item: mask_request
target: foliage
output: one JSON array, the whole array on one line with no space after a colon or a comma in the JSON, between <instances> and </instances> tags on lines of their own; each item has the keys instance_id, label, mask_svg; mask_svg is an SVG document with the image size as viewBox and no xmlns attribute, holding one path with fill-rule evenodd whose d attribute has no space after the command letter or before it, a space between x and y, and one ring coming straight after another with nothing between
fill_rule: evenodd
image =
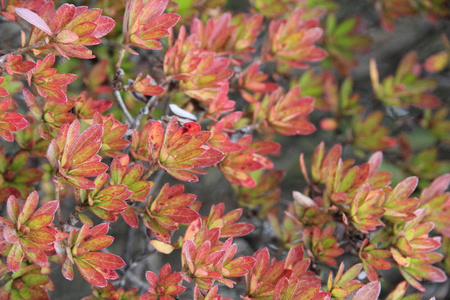
<instances>
[{"instance_id":1,"label":"foliage","mask_svg":"<svg viewBox=\"0 0 450 300\"><path fill-rule=\"evenodd\" d=\"M6 211L0 219L0 299L49 299L64 291L49 278L72 280L80 275L80 280L93 289L81 299L181 299L220 300L231 294L234 299L318 300L333 299L420 299L422 294L430 297L430 285L446 281L450 266L450 168L443 155L450 145L448 109L439 95L450 60L448 36L442 35L443 49L424 54L414 49L402 56L393 75L385 74L383 57L371 58L365 76L372 89L360 89L360 78L352 78L361 52L369 53L373 38L368 35L364 16L342 16L337 0L252 0L238 12L231 9L235 1L164 0L76 1L76 5L55 0L1 0L0 7L1 23L22 30L20 39L1 43L0 63L0 212ZM380 14L381 27L392 32L397 18L422 14L436 24L450 15L446 1L375 0L374 6ZM395 270L400 278L395 289L383 276ZM310 147L305 136L312 134L326 140ZM295 168L277 169L281 157ZM295 176L295 188L285 186ZM79 6L82 1L96 7ZM16 50L8 45L22 43ZM416 145L423 137L425 146ZM299 156L299 165L291 162Z\"/></svg>"}]
</instances>

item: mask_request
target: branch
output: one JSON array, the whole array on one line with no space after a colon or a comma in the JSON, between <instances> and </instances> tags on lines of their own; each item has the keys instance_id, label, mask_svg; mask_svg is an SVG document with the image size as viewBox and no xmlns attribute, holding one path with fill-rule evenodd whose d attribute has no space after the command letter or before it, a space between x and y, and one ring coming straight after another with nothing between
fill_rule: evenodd
<instances>
[{"instance_id":1,"label":"branch","mask_svg":"<svg viewBox=\"0 0 450 300\"><path fill-rule=\"evenodd\" d=\"M133 130L137 130L140 124L140 120L144 115L148 115L149 114L149 110L153 103L155 103L157 98L156 96L152 96L146 104L145 107L143 107L135 118L134 121L133 126Z\"/></svg>"},{"instance_id":2,"label":"branch","mask_svg":"<svg viewBox=\"0 0 450 300\"><path fill-rule=\"evenodd\" d=\"M125 104L122 98L119 90L115 90L114 93L115 96L121 108L127 119L129 124L133 127L134 121Z\"/></svg>"},{"instance_id":3,"label":"branch","mask_svg":"<svg viewBox=\"0 0 450 300\"><path fill-rule=\"evenodd\" d=\"M118 59L115 67L116 69L117 70L121 68L121 64L123 60L125 52L125 49L123 48L121 48L118 55Z\"/></svg>"},{"instance_id":4,"label":"branch","mask_svg":"<svg viewBox=\"0 0 450 300\"><path fill-rule=\"evenodd\" d=\"M8 53L1 56L0 57L0 63L2 63L6 60L8 56L13 55L20 55L25 53L31 50L36 48L40 48L48 44L48 42L44 40L45 41L40 41L26 47L24 47L12 50Z\"/></svg>"},{"instance_id":5,"label":"branch","mask_svg":"<svg viewBox=\"0 0 450 300\"><path fill-rule=\"evenodd\" d=\"M61 207L60 194L60 190L61 189L57 188L55 190L55 198L59 203L57 211L58 221L58 226L60 231L63 232L64 232L63 226L62 213Z\"/></svg>"}]
</instances>

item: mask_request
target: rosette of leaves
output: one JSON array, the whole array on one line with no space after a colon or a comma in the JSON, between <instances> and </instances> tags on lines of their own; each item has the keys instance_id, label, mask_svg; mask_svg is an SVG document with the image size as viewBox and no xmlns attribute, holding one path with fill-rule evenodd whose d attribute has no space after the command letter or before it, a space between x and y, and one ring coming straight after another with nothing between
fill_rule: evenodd
<instances>
[{"instance_id":1,"label":"rosette of leaves","mask_svg":"<svg viewBox=\"0 0 450 300\"><path fill-rule=\"evenodd\" d=\"M11 105L11 99L7 90L1 87L0 88L0 98L7 97L3 99L0 99L0 136L4 139L10 142L14 142L14 137L12 133L13 132L23 129L28 126L28 122L23 115L15 112L6 112ZM4 83L4 78L0 78L0 84Z\"/></svg>"},{"instance_id":2,"label":"rosette of leaves","mask_svg":"<svg viewBox=\"0 0 450 300\"><path fill-rule=\"evenodd\" d=\"M117 221L119 214L124 212L128 208L128 204L125 202L132 194L126 185L119 184L111 185L104 187L109 177L107 173L103 173L96 177L94 183L96 187L90 190L80 189L77 192L79 193L78 198L79 210L86 208L100 218L107 221L113 222Z\"/></svg>"},{"instance_id":3,"label":"rosette of leaves","mask_svg":"<svg viewBox=\"0 0 450 300\"><path fill-rule=\"evenodd\" d=\"M237 144L241 146L241 149L229 152L219 166L226 179L233 184L248 187L252 187L256 186L256 181L252 178L251 173L262 169L272 169L274 166L272 162L265 154L276 153L280 147L279 143L259 141L252 142L252 135L246 135L238 140Z\"/></svg>"},{"instance_id":4,"label":"rosette of leaves","mask_svg":"<svg viewBox=\"0 0 450 300\"><path fill-rule=\"evenodd\" d=\"M312 69L305 72L298 81L294 81L293 84L299 84L302 96L311 96L315 98L315 110L332 111L335 117L345 116L349 116L360 113L363 107L359 103L359 94L355 93L352 93L353 87L353 81L351 77L347 77L339 87L336 78L331 72L327 71L317 74L316 75Z\"/></svg>"},{"instance_id":5,"label":"rosette of leaves","mask_svg":"<svg viewBox=\"0 0 450 300\"><path fill-rule=\"evenodd\" d=\"M109 223L105 223L89 228L89 223L84 223L80 230L72 228L66 240L62 240L58 241L59 247L65 249L66 256L62 268L62 273L65 278L72 281L74 276L73 264L75 264L79 272L86 281L95 286L103 287L107 287L107 279L118 279L118 274L113 270L123 267L126 263L118 256L110 253L98 252L107 247L113 242L114 238L106 234L109 228Z\"/></svg>"},{"instance_id":6,"label":"rosette of leaves","mask_svg":"<svg viewBox=\"0 0 450 300\"><path fill-rule=\"evenodd\" d=\"M176 298L171 297L178 295L182 293L186 290L186 287L180 285L183 279L181 272L176 272L172 273L171 269L171 265L168 263L162 267L158 277L155 273L148 271L146 273L146 278L149 283L148 292L142 295L140 299L143 300L149 300L166 299L168 300Z\"/></svg>"},{"instance_id":7,"label":"rosette of leaves","mask_svg":"<svg viewBox=\"0 0 450 300\"><path fill-rule=\"evenodd\" d=\"M359 52L365 49L371 44L372 40L369 36L363 34L361 19L357 17L348 18L339 23L337 21L336 14L329 14L326 19L325 38L325 45L324 47L330 55L329 59L333 60L333 65L343 74L347 76L349 75L350 70L359 64L354 56L354 52ZM329 67L332 65L329 63L325 63Z\"/></svg>"},{"instance_id":8,"label":"rosette of leaves","mask_svg":"<svg viewBox=\"0 0 450 300\"><path fill-rule=\"evenodd\" d=\"M251 224L242 222L236 223L237 220L242 216L243 210L242 208L236 209L228 212L224 214L225 209L225 205L221 202L220 204L212 206L208 217L202 217L202 222L205 227L209 229L218 228L220 229L220 238L229 237L237 237L244 236L252 232L255 227Z\"/></svg>"},{"instance_id":9,"label":"rosette of leaves","mask_svg":"<svg viewBox=\"0 0 450 300\"><path fill-rule=\"evenodd\" d=\"M9 269L2 263L0 266L0 276L2 281L5 281L4 285L0 287L0 298L5 299L17 300L24 299L40 299L45 300L49 299L48 290L53 290L53 283L47 275L48 268L39 266L34 264L22 267L16 272L10 273Z\"/></svg>"},{"instance_id":10,"label":"rosette of leaves","mask_svg":"<svg viewBox=\"0 0 450 300\"><path fill-rule=\"evenodd\" d=\"M23 260L27 259L39 265L44 266L48 264L48 259L45 251L53 251L57 230L53 228L53 218L59 204L57 200L48 202L35 211L39 201L38 193L35 191L30 194L25 202L21 206L15 196L10 196L7 203L7 211L8 219L0 217L0 253L7 258L7 262L8 268L13 272L20 271Z\"/></svg>"},{"instance_id":11,"label":"rosette of leaves","mask_svg":"<svg viewBox=\"0 0 450 300\"><path fill-rule=\"evenodd\" d=\"M352 201L350 211L351 220L353 226L360 231L367 233L371 230L376 230L377 226L383 225L380 219L383 215L385 211L382 207L382 205L384 198L384 194L382 190L371 190L369 184L364 184L356 194Z\"/></svg>"},{"instance_id":12,"label":"rosette of leaves","mask_svg":"<svg viewBox=\"0 0 450 300\"><path fill-rule=\"evenodd\" d=\"M184 237L184 241L182 249L182 265L184 270L200 289L209 290L216 280L232 288L235 282L226 277L241 277L248 273L255 263L255 259L247 256L243 256L233 259L237 251L237 245L233 243L233 239L229 238L223 243L219 241L220 235L220 227L209 229L205 226L203 226L201 220L198 219L189 225Z\"/></svg>"},{"instance_id":13,"label":"rosette of leaves","mask_svg":"<svg viewBox=\"0 0 450 300\"><path fill-rule=\"evenodd\" d=\"M239 90L241 95L247 102L251 103L255 103L259 101L263 94L267 93L271 93L275 91L278 87L277 83L270 82L266 82L269 76L268 75L258 71L259 65L258 63L254 63L239 74Z\"/></svg>"},{"instance_id":14,"label":"rosette of leaves","mask_svg":"<svg viewBox=\"0 0 450 300\"><path fill-rule=\"evenodd\" d=\"M364 285L360 281L355 279L360 273L362 268L362 264L357 264L353 266L344 272L344 263L341 263L334 279L332 276L332 272L330 272L327 283L327 291L330 292L334 299L345 299L355 290L359 288Z\"/></svg>"},{"instance_id":15,"label":"rosette of leaves","mask_svg":"<svg viewBox=\"0 0 450 300\"><path fill-rule=\"evenodd\" d=\"M97 113L102 114L106 111L111 107L113 103L107 100L95 100L91 97L88 97L88 92L83 92L74 98L75 102L74 108L76 116L80 119L93 119L96 112Z\"/></svg>"},{"instance_id":16,"label":"rosette of leaves","mask_svg":"<svg viewBox=\"0 0 450 300\"><path fill-rule=\"evenodd\" d=\"M303 244L307 250L308 255L315 259L322 261L328 265L335 266L337 263L335 258L340 256L344 253L344 249L340 248L337 242L337 238L333 236L333 234L335 227L334 225L328 225L323 229L317 226L311 228L307 228L302 231Z\"/></svg>"},{"instance_id":17,"label":"rosette of leaves","mask_svg":"<svg viewBox=\"0 0 450 300\"><path fill-rule=\"evenodd\" d=\"M126 139L122 138L125 134L128 129L128 125L123 124L115 119L113 114L102 116L98 113L94 114L93 124L103 124L103 131L101 140L102 144L100 152L100 155L106 155L112 157L119 156L123 154L121 150L127 147L131 143Z\"/></svg>"},{"instance_id":18,"label":"rosette of leaves","mask_svg":"<svg viewBox=\"0 0 450 300\"><path fill-rule=\"evenodd\" d=\"M132 0L127 2L124 18L123 27L123 39L122 47L132 54L139 54L129 46L135 46L140 48L158 50L162 49L162 46L158 39L165 37L169 35L169 31L178 21L180 17L179 15L171 13L163 14L169 0Z\"/></svg>"},{"instance_id":19,"label":"rosette of leaves","mask_svg":"<svg viewBox=\"0 0 450 300\"><path fill-rule=\"evenodd\" d=\"M41 179L43 175L42 171L36 168L25 168L27 164L29 156L28 152L19 152L12 157L8 157L4 154L3 147L0 147L0 203L5 203L9 194L24 199L34 190L33 183L35 183Z\"/></svg>"},{"instance_id":20,"label":"rosette of leaves","mask_svg":"<svg viewBox=\"0 0 450 300\"><path fill-rule=\"evenodd\" d=\"M135 287L125 290L122 288L115 288L109 281L106 287L100 287L92 286L92 293L90 296L84 297L80 300L92 300L109 299L132 300L140 300L141 295L137 294L139 288Z\"/></svg>"},{"instance_id":21,"label":"rosette of leaves","mask_svg":"<svg viewBox=\"0 0 450 300\"><path fill-rule=\"evenodd\" d=\"M24 98L27 105L37 122L38 122L37 127L38 134L44 139L51 139L55 137L59 129L66 123L72 123L76 118L76 116L70 112L74 108L75 102L69 98L66 103L59 103L52 101L46 101L42 108L36 98L29 90L24 88L23 91Z\"/></svg>"},{"instance_id":22,"label":"rosette of leaves","mask_svg":"<svg viewBox=\"0 0 450 300\"><path fill-rule=\"evenodd\" d=\"M245 207L254 211L258 212L258 216L262 218L266 217L269 212L273 207L276 204L280 201L281 191L278 185L283 179L285 172L281 170L276 170L265 172L260 170L251 174L257 184L252 188L241 186L234 186L235 191L237 192L238 202L241 207Z\"/></svg>"},{"instance_id":23,"label":"rosette of leaves","mask_svg":"<svg viewBox=\"0 0 450 300\"><path fill-rule=\"evenodd\" d=\"M450 193L446 191L450 183L450 174L445 174L438 177L426 188L422 190L420 197L420 208L424 209L425 213L424 220L434 223L436 227L434 229L445 236L450 236Z\"/></svg>"},{"instance_id":24,"label":"rosette of leaves","mask_svg":"<svg viewBox=\"0 0 450 300\"><path fill-rule=\"evenodd\" d=\"M51 52L42 60L38 60L34 69L27 73L28 83L31 87L31 83L36 88L40 96L51 101L62 104L67 103L67 85L76 80L77 76L78 75L65 73L58 73L56 68L52 68L55 62L55 55Z\"/></svg>"},{"instance_id":25,"label":"rosette of leaves","mask_svg":"<svg viewBox=\"0 0 450 300\"><path fill-rule=\"evenodd\" d=\"M275 131L280 134L289 136L298 134L305 135L310 134L316 130L315 126L307 120L307 116L314 110L314 98L310 97L304 97L300 96L300 89L298 85L284 94L282 89L280 88L270 94L266 94L261 103L257 104L254 110L255 116L258 121L262 122L262 128L267 127Z\"/></svg>"},{"instance_id":26,"label":"rosette of leaves","mask_svg":"<svg viewBox=\"0 0 450 300\"><path fill-rule=\"evenodd\" d=\"M34 68L37 64L32 61L27 60L23 60L23 56L21 55L14 55L12 54L7 57L6 62L4 65L5 70L8 74L12 76L15 74L22 74L26 73Z\"/></svg>"},{"instance_id":27,"label":"rosette of leaves","mask_svg":"<svg viewBox=\"0 0 450 300\"><path fill-rule=\"evenodd\" d=\"M130 197L131 200L142 202L146 202L148 200L146 198L154 184L151 181L141 180L144 174L145 168L142 164L138 163L130 164L130 159L129 155L125 155L118 157L114 158L110 166L111 182L117 185L126 185L129 191L134 192Z\"/></svg>"},{"instance_id":28,"label":"rosette of leaves","mask_svg":"<svg viewBox=\"0 0 450 300\"><path fill-rule=\"evenodd\" d=\"M328 53L314 44L320 40L323 34L323 30L319 26L319 19L308 19L304 20L302 17L302 10L296 9L287 19L271 20L269 27L269 34L263 48L262 61L275 61L277 64L277 69L282 72L287 71L292 68L301 69L306 69L310 67L304 62L312 62L319 61L328 56Z\"/></svg>"},{"instance_id":29,"label":"rosette of leaves","mask_svg":"<svg viewBox=\"0 0 450 300\"><path fill-rule=\"evenodd\" d=\"M389 259L392 255L390 251L385 249L378 249L376 245L372 243L366 238L362 243L360 247L359 254L360 259L362 260L363 266L369 280L374 281L378 280L378 275L376 269L387 270L391 268L391 263L385 259Z\"/></svg>"},{"instance_id":30,"label":"rosette of leaves","mask_svg":"<svg viewBox=\"0 0 450 300\"><path fill-rule=\"evenodd\" d=\"M260 31L263 19L263 15L253 15L237 14L233 16L229 13L225 13L215 19L211 18L205 24L200 20L196 18L193 20L190 28L191 34L195 35L200 43L200 47L205 50L213 51L220 55L227 55L238 59L233 59L233 64L241 64L242 62L239 58L246 60L251 60L250 53L256 50L251 46L256 40Z\"/></svg>"},{"instance_id":31,"label":"rosette of leaves","mask_svg":"<svg viewBox=\"0 0 450 300\"><path fill-rule=\"evenodd\" d=\"M190 122L181 127L178 121L174 116L164 128L161 122L149 122L145 125L140 134L137 132L133 133L132 146L132 155L150 162L150 169L154 170L161 168L177 179L183 181L194 182L198 181L198 177L194 174L206 174L206 172L197 168L207 167L217 164L224 158L224 154L220 151L205 146L204 144L209 140L211 133L207 131L201 131L199 123Z\"/></svg>"},{"instance_id":32,"label":"rosette of leaves","mask_svg":"<svg viewBox=\"0 0 450 300\"><path fill-rule=\"evenodd\" d=\"M351 299L356 299L377 300L380 294L381 290L381 285L379 281L370 282L364 285L360 282L354 278L358 275L361 270L361 264L357 264L350 268L344 273L344 268L343 263L340 266L335 278L333 282L331 271L327 284L327 288L331 293L333 299L338 299L342 300L350 298Z\"/></svg>"},{"instance_id":33,"label":"rosette of leaves","mask_svg":"<svg viewBox=\"0 0 450 300\"><path fill-rule=\"evenodd\" d=\"M86 6L76 6L66 3L62 5L55 11L54 2L51 0L45 2L34 12L26 8L16 8L15 10L18 15L33 25L29 39L29 45L34 45L37 52L47 53L51 52L56 53L66 58L75 57L86 59L96 58L86 46L96 45L101 43L100 38L104 36L111 31L116 22L110 18L105 16L101 16L102 9L90 9Z\"/></svg>"},{"instance_id":34,"label":"rosette of leaves","mask_svg":"<svg viewBox=\"0 0 450 300\"><path fill-rule=\"evenodd\" d=\"M414 287L424 293L425 289L419 282L424 279L436 282L444 282L447 278L445 272L439 268L431 265L442 260L444 256L440 253L432 252L441 246L440 237L430 237L429 235L434 226L432 222L422 222L426 212L422 209L420 209L415 212L414 218L401 225L395 229L396 238L392 242L390 249L392 256L399 267L400 271L405 279Z\"/></svg>"},{"instance_id":35,"label":"rosette of leaves","mask_svg":"<svg viewBox=\"0 0 450 300\"><path fill-rule=\"evenodd\" d=\"M385 211L383 218L392 222L406 222L411 220L416 217L415 212L418 207L419 203L418 199L414 197L409 198L413 192L416 188L418 184L418 177L408 177L397 184L395 188L388 187L382 188L386 194L385 199L382 206Z\"/></svg>"},{"instance_id":36,"label":"rosette of leaves","mask_svg":"<svg viewBox=\"0 0 450 300\"><path fill-rule=\"evenodd\" d=\"M170 231L178 230L180 224L188 224L197 219L200 215L195 211L189 207L195 199L196 195L184 193L184 185L177 185L170 187L167 182L162 188L158 195L154 200L151 196L147 203L143 217L143 222L146 227L150 229L157 239L165 243L170 243L171 238Z\"/></svg>"},{"instance_id":37,"label":"rosette of leaves","mask_svg":"<svg viewBox=\"0 0 450 300\"><path fill-rule=\"evenodd\" d=\"M80 124L77 118L71 124L67 123L62 126L58 132L56 138L52 140L48 148L46 156L52 166L56 171L53 181L57 188L62 189L66 183L79 188L87 189L91 189L96 187L94 183L86 178L100 175L108 169L108 166L101 162L101 157L96 154L101 148L101 140L103 129L103 125L98 124L91 126L79 136Z\"/></svg>"},{"instance_id":38,"label":"rosette of leaves","mask_svg":"<svg viewBox=\"0 0 450 300\"><path fill-rule=\"evenodd\" d=\"M397 139L393 137L388 136L391 130L388 127L381 125L382 120L384 116L383 111L374 111L367 116L364 120L358 118L354 118L352 125L352 127L354 138L353 142L357 148L371 151L375 151L386 150L391 148L397 145Z\"/></svg>"},{"instance_id":39,"label":"rosette of leaves","mask_svg":"<svg viewBox=\"0 0 450 300\"><path fill-rule=\"evenodd\" d=\"M414 50L404 56L397 68L396 74L388 76L380 83L376 62L372 59L370 63L370 74L372 83L372 87L378 100L390 106L397 106L406 108L413 105L423 109L432 109L440 107L442 103L438 97L430 93L436 88L438 84L435 80L427 78L420 79L421 66L418 63L418 55Z\"/></svg>"},{"instance_id":40,"label":"rosette of leaves","mask_svg":"<svg viewBox=\"0 0 450 300\"><path fill-rule=\"evenodd\" d=\"M201 49L196 35L192 34L187 36L186 30L183 26L180 30L178 37L173 47L168 50L164 58L164 70L168 80L179 80L179 89L187 95L200 101L205 104L215 97L217 89L228 82L234 71L228 68L230 64L230 59L225 57L221 57L216 53L212 51Z\"/></svg>"},{"instance_id":41,"label":"rosette of leaves","mask_svg":"<svg viewBox=\"0 0 450 300\"><path fill-rule=\"evenodd\" d=\"M271 260L268 249L266 248L258 250L253 256L256 260L256 264L245 277L246 289L245 300L256 299L299 299L303 300L310 299L327 299L331 294L320 291L320 279L314 276L312 271L307 270L310 264L310 260L304 258L304 252L302 246L290 248L285 260L281 261ZM290 294L296 297L292 298L288 297ZM291 292L286 294L286 290Z\"/></svg>"},{"instance_id":42,"label":"rosette of leaves","mask_svg":"<svg viewBox=\"0 0 450 300\"><path fill-rule=\"evenodd\" d=\"M341 159L342 147L340 144L333 146L325 155L325 146L322 141L315 150L312 156L311 170L312 178L310 181L305 164L303 154L300 157L300 163L303 174L308 182L314 186L325 185L321 198L325 207L329 206L331 202L340 206L347 211L346 205L351 203L355 195L364 184L369 183L373 189L382 188L389 185L391 174L388 172L377 172L382 160L382 153L378 152L371 156L368 162L364 164L354 166L354 159L348 159L344 161Z\"/></svg>"}]
</instances>

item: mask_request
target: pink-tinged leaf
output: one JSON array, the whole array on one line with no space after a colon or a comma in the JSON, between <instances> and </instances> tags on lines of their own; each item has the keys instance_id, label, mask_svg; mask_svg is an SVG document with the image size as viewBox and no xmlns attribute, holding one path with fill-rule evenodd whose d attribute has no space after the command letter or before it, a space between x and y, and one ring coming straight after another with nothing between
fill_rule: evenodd
<instances>
[{"instance_id":1,"label":"pink-tinged leaf","mask_svg":"<svg viewBox=\"0 0 450 300\"><path fill-rule=\"evenodd\" d=\"M253 268L256 263L256 259L252 257L249 257L245 256L243 257L239 257L235 259L229 264L225 267L231 272L226 276L229 277L238 277L243 276L247 274L251 268Z\"/></svg>"},{"instance_id":2,"label":"pink-tinged leaf","mask_svg":"<svg viewBox=\"0 0 450 300\"><path fill-rule=\"evenodd\" d=\"M102 235L104 236L99 236L91 238L82 244L82 246L90 251L98 251L108 247L110 245L111 245L114 239L113 237L106 235Z\"/></svg>"},{"instance_id":3,"label":"pink-tinged leaf","mask_svg":"<svg viewBox=\"0 0 450 300\"><path fill-rule=\"evenodd\" d=\"M90 163L87 163L81 164L71 169L68 174L74 178L78 176L89 177L97 176L105 172L108 168L109 167L105 164L100 162L94 162ZM76 181L80 181L77 177Z\"/></svg>"},{"instance_id":4,"label":"pink-tinged leaf","mask_svg":"<svg viewBox=\"0 0 450 300\"><path fill-rule=\"evenodd\" d=\"M120 213L125 222L130 226L136 228L138 227L139 222L136 214L132 207L128 206L127 206L126 210Z\"/></svg>"},{"instance_id":5,"label":"pink-tinged leaf","mask_svg":"<svg viewBox=\"0 0 450 300\"><path fill-rule=\"evenodd\" d=\"M232 224L225 227L221 230L221 237L237 237L244 236L250 233L254 230L255 226L251 224L247 223L234 223L236 224Z\"/></svg>"},{"instance_id":6,"label":"pink-tinged leaf","mask_svg":"<svg viewBox=\"0 0 450 300\"><path fill-rule=\"evenodd\" d=\"M38 195L36 191L33 191L28 197L19 215L18 222L22 224L24 224L33 213L37 206L39 201Z\"/></svg>"},{"instance_id":7,"label":"pink-tinged leaf","mask_svg":"<svg viewBox=\"0 0 450 300\"><path fill-rule=\"evenodd\" d=\"M144 30L141 34L142 39L157 39L168 35L169 33L167 29L171 28L177 23L181 16L171 13L167 13L169 14L164 14L155 19L154 19L147 23L143 25Z\"/></svg>"},{"instance_id":8,"label":"pink-tinged leaf","mask_svg":"<svg viewBox=\"0 0 450 300\"><path fill-rule=\"evenodd\" d=\"M409 197L413 192L416 188L418 183L418 178L416 177L408 177L399 183L392 191L389 195L387 201L396 201L405 199Z\"/></svg>"},{"instance_id":9,"label":"pink-tinged leaf","mask_svg":"<svg viewBox=\"0 0 450 300\"><path fill-rule=\"evenodd\" d=\"M69 258L66 258L62 266L62 273L65 279L72 281L74 277L74 275L73 265Z\"/></svg>"},{"instance_id":10,"label":"pink-tinged leaf","mask_svg":"<svg viewBox=\"0 0 450 300\"><path fill-rule=\"evenodd\" d=\"M50 244L55 241L55 237L53 233L43 230L34 230L32 236L28 239L32 242L44 244Z\"/></svg>"},{"instance_id":11,"label":"pink-tinged leaf","mask_svg":"<svg viewBox=\"0 0 450 300\"><path fill-rule=\"evenodd\" d=\"M85 280L91 284L95 286L103 287L107 286L107 282L104 276L98 271L95 268L79 259L75 259L74 261L80 273Z\"/></svg>"},{"instance_id":12,"label":"pink-tinged leaf","mask_svg":"<svg viewBox=\"0 0 450 300\"><path fill-rule=\"evenodd\" d=\"M103 223L98 225L97 225L90 229L89 232L90 235L95 237L96 236L101 236L106 235L109 230L110 223Z\"/></svg>"},{"instance_id":13,"label":"pink-tinged leaf","mask_svg":"<svg viewBox=\"0 0 450 300\"><path fill-rule=\"evenodd\" d=\"M66 29L57 34L55 41L56 43L60 43L67 44L72 43L78 40L79 36L74 32L70 30Z\"/></svg>"},{"instance_id":14,"label":"pink-tinged leaf","mask_svg":"<svg viewBox=\"0 0 450 300\"><path fill-rule=\"evenodd\" d=\"M68 158L73 159L77 152L91 143L100 143L101 137L103 133L103 125L99 124L94 125L85 130L79 137L77 137L79 132L79 121L76 120L72 123L74 124L70 140L69 141L71 144L71 148L68 154Z\"/></svg>"},{"instance_id":15,"label":"pink-tinged leaf","mask_svg":"<svg viewBox=\"0 0 450 300\"><path fill-rule=\"evenodd\" d=\"M198 182L199 180L197 176L193 174L188 171L171 169L167 169L166 172L175 178L181 181L190 182Z\"/></svg>"},{"instance_id":16,"label":"pink-tinged leaf","mask_svg":"<svg viewBox=\"0 0 450 300\"><path fill-rule=\"evenodd\" d=\"M78 258L94 266L104 269L117 269L122 267L126 265L122 258L116 255L108 253L98 252L88 252Z\"/></svg>"},{"instance_id":17,"label":"pink-tinged leaf","mask_svg":"<svg viewBox=\"0 0 450 300\"><path fill-rule=\"evenodd\" d=\"M19 208L19 204L17 199L15 196L11 196L8 198L7 205L7 215L10 221L14 222L12 223L17 223L20 211Z\"/></svg>"},{"instance_id":18,"label":"pink-tinged leaf","mask_svg":"<svg viewBox=\"0 0 450 300\"><path fill-rule=\"evenodd\" d=\"M417 102L413 102L415 105L421 108L428 109L434 109L438 108L442 106L442 102L441 99L434 95L430 94L423 94L422 96L421 94L420 100L416 103Z\"/></svg>"},{"instance_id":19,"label":"pink-tinged leaf","mask_svg":"<svg viewBox=\"0 0 450 300\"><path fill-rule=\"evenodd\" d=\"M32 218L28 223L28 227L32 230L38 230L44 227L49 225L52 221L54 217L53 215L42 214Z\"/></svg>"},{"instance_id":20,"label":"pink-tinged leaf","mask_svg":"<svg viewBox=\"0 0 450 300\"><path fill-rule=\"evenodd\" d=\"M20 268L24 257L24 253L19 243L14 243L7 257L7 264L9 269L13 272L17 272Z\"/></svg>"},{"instance_id":21,"label":"pink-tinged leaf","mask_svg":"<svg viewBox=\"0 0 450 300\"><path fill-rule=\"evenodd\" d=\"M448 65L450 60L448 52L444 51L435 54L427 58L424 64L425 69L429 72L439 72L443 70Z\"/></svg>"},{"instance_id":22,"label":"pink-tinged leaf","mask_svg":"<svg viewBox=\"0 0 450 300\"><path fill-rule=\"evenodd\" d=\"M133 88L135 91L145 95L153 96L154 95L158 95L164 92L164 90L162 87L154 85L150 85L152 81L152 78L148 77L134 83ZM141 75L137 76L140 77Z\"/></svg>"},{"instance_id":23,"label":"pink-tinged leaf","mask_svg":"<svg viewBox=\"0 0 450 300\"><path fill-rule=\"evenodd\" d=\"M110 32L114 27L115 25L115 21L109 17L105 16L100 16L97 20L97 26L93 33L93 36L97 38L100 38L104 36Z\"/></svg>"},{"instance_id":24,"label":"pink-tinged leaf","mask_svg":"<svg viewBox=\"0 0 450 300\"><path fill-rule=\"evenodd\" d=\"M20 55L9 55L7 59L7 63L5 65L6 70L9 75L13 75L15 73L22 74L26 73L34 68L37 65L33 62L28 60L22 61L24 56ZM4 97L8 95L2 95L1 91L0 93L0 97Z\"/></svg>"},{"instance_id":25,"label":"pink-tinged leaf","mask_svg":"<svg viewBox=\"0 0 450 300\"><path fill-rule=\"evenodd\" d=\"M360 299L369 300L377 300L381 290L381 285L379 281L375 281L367 284L363 286L354 293L351 294L348 299L351 300L351 299L356 300Z\"/></svg>"},{"instance_id":26,"label":"pink-tinged leaf","mask_svg":"<svg viewBox=\"0 0 450 300\"><path fill-rule=\"evenodd\" d=\"M180 209L176 209L176 211L168 213L167 215L175 222L179 223L188 224L190 223L199 217L199 214L191 209L187 208L178 208Z\"/></svg>"},{"instance_id":27,"label":"pink-tinged leaf","mask_svg":"<svg viewBox=\"0 0 450 300\"><path fill-rule=\"evenodd\" d=\"M31 24L35 26L43 31L49 35L52 35L53 33L52 31L42 18L31 10L25 8L15 7L15 12L22 18Z\"/></svg>"}]
</instances>

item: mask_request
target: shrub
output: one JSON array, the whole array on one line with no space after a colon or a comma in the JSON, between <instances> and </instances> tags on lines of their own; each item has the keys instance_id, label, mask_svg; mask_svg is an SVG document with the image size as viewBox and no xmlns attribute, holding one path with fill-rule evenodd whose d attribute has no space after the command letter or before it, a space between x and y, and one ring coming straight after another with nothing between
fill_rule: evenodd
<instances>
[{"instance_id":1,"label":"shrub","mask_svg":"<svg viewBox=\"0 0 450 300\"><path fill-rule=\"evenodd\" d=\"M318 300L323 299L418 299L432 296L429 288L446 281L450 266L450 176L444 156L450 142L448 110L438 93L448 87L440 74L448 74L450 44L443 34L441 50L424 59L420 48L404 54L393 75L383 75L383 59L369 51L372 41L364 21L367 15L347 16L337 1L257 0L247 2L158 0L91 1L95 8L48 0L1 0L1 31L7 33L21 27L20 47L13 49L20 39L3 39L0 60L0 135L4 141L0 153L0 200L4 213L0 220L0 299L45 299L63 297L94 299L236 299ZM447 1L376 0L383 30L395 32L396 19L424 16L436 25L428 25L435 33L446 26L441 20L450 15ZM354 76L359 59L370 56L365 75ZM62 279L79 280L92 291L77 287L66 289ZM363 87L370 77L371 90Z\"/></svg>"}]
</instances>

